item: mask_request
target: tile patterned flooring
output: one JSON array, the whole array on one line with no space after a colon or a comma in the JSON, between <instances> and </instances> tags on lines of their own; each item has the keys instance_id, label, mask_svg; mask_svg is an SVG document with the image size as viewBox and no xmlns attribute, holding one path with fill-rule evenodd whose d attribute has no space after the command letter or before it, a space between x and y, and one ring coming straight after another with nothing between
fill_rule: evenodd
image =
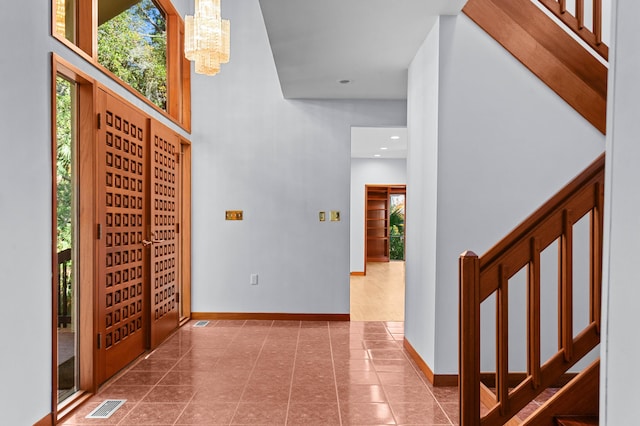
<instances>
[{"instance_id":1,"label":"tile patterned flooring","mask_svg":"<svg viewBox=\"0 0 640 426\"><path fill-rule=\"evenodd\" d=\"M211 321L207 327L195 328L192 321L184 326L153 352L143 357L113 379L63 424L70 425L116 424L121 425L343 425L452 425L458 422L458 388L433 388L411 360L402 346L403 322ZM126 403L108 419L95 420L84 417L105 399L127 399Z\"/></svg>"}]
</instances>

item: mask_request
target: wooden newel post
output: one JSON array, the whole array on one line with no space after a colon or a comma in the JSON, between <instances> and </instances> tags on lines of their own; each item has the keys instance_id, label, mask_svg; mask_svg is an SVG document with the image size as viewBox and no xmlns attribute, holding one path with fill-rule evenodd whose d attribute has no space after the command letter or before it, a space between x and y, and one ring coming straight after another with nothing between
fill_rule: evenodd
<instances>
[{"instance_id":1,"label":"wooden newel post","mask_svg":"<svg viewBox=\"0 0 640 426\"><path fill-rule=\"evenodd\" d=\"M477 255L469 250L460 255L459 262L459 381L460 403L460 426L480 426L480 316L479 259Z\"/></svg>"}]
</instances>

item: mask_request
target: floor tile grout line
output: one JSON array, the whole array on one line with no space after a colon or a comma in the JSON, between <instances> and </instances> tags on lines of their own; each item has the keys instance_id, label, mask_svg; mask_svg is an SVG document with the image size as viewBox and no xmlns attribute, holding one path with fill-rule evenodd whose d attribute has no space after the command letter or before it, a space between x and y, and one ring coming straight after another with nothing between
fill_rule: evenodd
<instances>
[{"instance_id":1,"label":"floor tile grout line","mask_svg":"<svg viewBox=\"0 0 640 426\"><path fill-rule=\"evenodd\" d=\"M300 341L300 337L302 326L302 321L299 321L298 328L296 343L296 349L294 354L293 367L291 372L291 376L289 384L289 394L287 402L287 407L285 417L285 426L288 422L289 412L291 404L291 399L293 387L293 382L295 374L297 357L298 357L298 346Z\"/></svg>"},{"instance_id":2,"label":"floor tile grout line","mask_svg":"<svg viewBox=\"0 0 640 426\"><path fill-rule=\"evenodd\" d=\"M233 421L238 412L241 402L248 385L251 376L255 370L258 360L264 348L264 346L268 336L268 332L263 339L262 345L259 352L254 361L253 366L248 376L244 385L242 393L240 395L233 414L230 419L229 425L233 424ZM245 327L248 321L245 321L241 327L238 328L240 329L231 341L230 344L237 338L241 331L241 329ZM269 329L273 328L274 321L272 321Z\"/></svg>"},{"instance_id":3,"label":"floor tile grout line","mask_svg":"<svg viewBox=\"0 0 640 426\"><path fill-rule=\"evenodd\" d=\"M176 422L178 422L195 397L196 393L195 391L189 400L183 408L177 417L173 424L174 426L179 424Z\"/></svg>"},{"instance_id":4,"label":"floor tile grout line","mask_svg":"<svg viewBox=\"0 0 640 426\"><path fill-rule=\"evenodd\" d=\"M335 365L335 361L333 349L333 341L331 332L331 328L328 323L329 329L329 340L331 359L334 379L335 393L337 403L338 417L340 426L343 426L341 408L339 394L338 386L338 382Z\"/></svg>"},{"instance_id":5,"label":"floor tile grout line","mask_svg":"<svg viewBox=\"0 0 640 426\"><path fill-rule=\"evenodd\" d=\"M246 321L244 321L242 326L238 328L232 339L228 342L223 353L223 355L227 351L229 347L233 342L236 338L240 331L244 326L246 323ZM232 415L229 421L229 425L231 425L236 414L238 410L242 396L244 392L244 387L243 390L236 404L236 406ZM220 321L217 321L216 324L220 324ZM219 361L219 358L216 364L216 366ZM246 384L245 382L245 386L246 388Z\"/></svg>"},{"instance_id":6,"label":"floor tile grout line","mask_svg":"<svg viewBox=\"0 0 640 426\"><path fill-rule=\"evenodd\" d=\"M194 399L196 395L197 391L197 387L194 387L194 391L191 397L180 413L177 417L173 424L175 426L185 412L186 410ZM187 351L180 357L176 363L176 365L184 358L185 358L187 354L193 350L193 344L191 344L188 351ZM218 361L217 359L215 363L217 365ZM161 381L157 382L160 383Z\"/></svg>"},{"instance_id":7,"label":"floor tile grout line","mask_svg":"<svg viewBox=\"0 0 640 426\"><path fill-rule=\"evenodd\" d=\"M386 388L382 382L377 368L373 359L371 358L374 370L379 383L383 393L384 393L386 402L392 415L395 425L399 424L396 414L390 402L388 394ZM385 331L390 335L391 335L385 323ZM367 349L366 349L369 356L371 356L371 352ZM365 339L366 340L363 334L363 348Z\"/></svg>"},{"instance_id":8,"label":"floor tile grout line","mask_svg":"<svg viewBox=\"0 0 640 426\"><path fill-rule=\"evenodd\" d=\"M168 369L158 380L134 405L125 416L116 423L116 425L123 424L122 422L140 405L143 401L158 385L169 373L172 369ZM150 358L153 354L162 344L147 354L145 355L141 355L138 361L134 363L129 367L127 368L120 378L128 373L132 372L135 367L140 363ZM178 363L180 359L186 355L186 351L174 364L172 368ZM179 330L173 335L176 335L181 331ZM112 386L115 382L108 385Z\"/></svg>"},{"instance_id":9,"label":"floor tile grout line","mask_svg":"<svg viewBox=\"0 0 640 426\"><path fill-rule=\"evenodd\" d=\"M134 362L129 365L116 377L112 378L113 380L103 389L99 389L96 395L97 397L102 390L105 390L112 386L119 380L127 374L134 371L133 369L139 364L150 357L154 353L156 349L149 352L141 354ZM132 411L143 401L143 399L151 393L155 386L155 384L150 386L150 388L139 400L135 402L127 414L115 424L120 424L125 418L129 416ZM161 381L164 375L158 380Z\"/></svg>"}]
</instances>

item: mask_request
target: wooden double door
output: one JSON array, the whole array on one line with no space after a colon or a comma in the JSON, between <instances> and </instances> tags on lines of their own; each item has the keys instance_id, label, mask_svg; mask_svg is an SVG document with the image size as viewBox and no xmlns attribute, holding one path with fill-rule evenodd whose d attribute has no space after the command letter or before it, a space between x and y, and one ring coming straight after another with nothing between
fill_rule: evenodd
<instances>
[{"instance_id":1,"label":"wooden double door","mask_svg":"<svg viewBox=\"0 0 640 426\"><path fill-rule=\"evenodd\" d=\"M179 288L179 226L180 174L179 165L180 139L177 134L119 99L100 89L98 93L98 143L96 149L97 251L96 296L97 334L96 373L99 385L111 377L149 348L154 348L179 326L178 296Z\"/></svg>"}]
</instances>

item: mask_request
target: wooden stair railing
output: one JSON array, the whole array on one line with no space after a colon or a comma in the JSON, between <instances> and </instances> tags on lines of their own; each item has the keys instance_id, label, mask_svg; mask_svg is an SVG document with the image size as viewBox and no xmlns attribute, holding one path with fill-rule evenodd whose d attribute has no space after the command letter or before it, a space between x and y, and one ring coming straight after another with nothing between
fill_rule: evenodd
<instances>
[{"instance_id":1,"label":"wooden stair railing","mask_svg":"<svg viewBox=\"0 0 640 426\"><path fill-rule=\"evenodd\" d=\"M601 279L603 186L604 182L604 153L583 172L496 245L480 257L469 251L462 254L459 260L460 297L459 326L460 426L482 426L504 425L544 390L557 382L571 367L599 344ZM509 385L508 340L509 279L524 267L528 267L527 284L527 370L524 380L511 389ZM558 324L559 350L549 360L541 361L541 316L540 253L554 241L559 241ZM573 320L573 225L586 215L590 215L590 272L589 323L574 339ZM496 367L495 394L480 382L480 303L496 293ZM481 397L486 406L489 401L488 410L481 418L480 403Z\"/></svg>"},{"instance_id":2,"label":"wooden stair railing","mask_svg":"<svg viewBox=\"0 0 640 426\"><path fill-rule=\"evenodd\" d=\"M607 67L603 64L539 8L530 0L468 0L463 10L465 14L499 43L517 59L594 126L604 134L606 129ZM577 32L587 38L593 38L594 48L597 52L606 53L606 46L599 40L597 35L589 36L583 22L571 22L579 20L566 11L562 13L562 6L554 4L564 2L564 0L537 0L553 11L557 10L561 20L568 23L571 28L577 28ZM600 24L597 30L601 34Z\"/></svg>"},{"instance_id":3,"label":"wooden stair railing","mask_svg":"<svg viewBox=\"0 0 640 426\"><path fill-rule=\"evenodd\" d=\"M576 421L581 418L580 423L573 423L573 426L593 424L584 422L584 420L593 421L597 424L599 403L599 384L600 362L598 358L557 392L539 408L522 422L520 426L557 426L561 424L558 420L562 418L567 419L565 425L569 426L569 419Z\"/></svg>"},{"instance_id":4,"label":"wooden stair railing","mask_svg":"<svg viewBox=\"0 0 640 426\"><path fill-rule=\"evenodd\" d=\"M585 7L584 0L575 0L575 15L571 13L567 8L566 0L537 0L549 10L569 28L575 33L605 60L608 60L608 46L602 42L602 19L603 11L602 0L591 0L592 4L591 22L585 22Z\"/></svg>"}]
</instances>

